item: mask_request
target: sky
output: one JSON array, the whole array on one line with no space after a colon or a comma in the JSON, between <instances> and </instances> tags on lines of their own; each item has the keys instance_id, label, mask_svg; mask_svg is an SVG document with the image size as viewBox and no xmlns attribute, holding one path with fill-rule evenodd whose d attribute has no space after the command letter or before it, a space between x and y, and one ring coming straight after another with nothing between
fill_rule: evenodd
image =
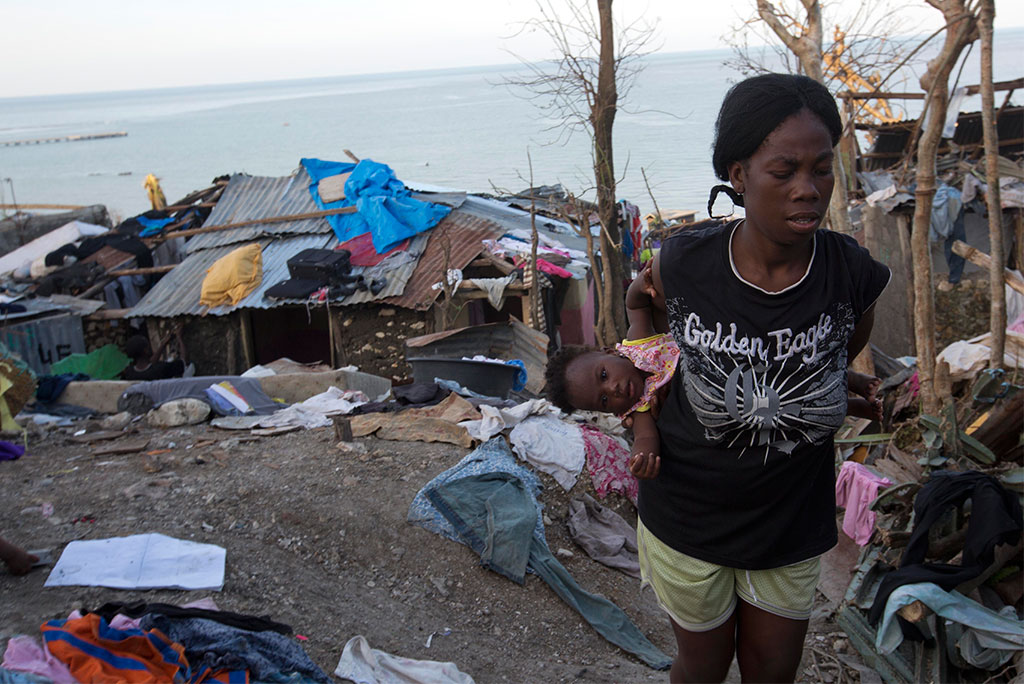
<instances>
[{"instance_id":1,"label":"sky","mask_svg":"<svg viewBox=\"0 0 1024 684\"><path fill-rule=\"evenodd\" d=\"M519 59L536 60L551 56L549 40L539 32L519 31L524 21L537 15L536 0L191 0L152 2L135 0L0 0L6 30L0 48L0 98L65 93L91 92L320 77L514 63ZM655 45L663 53L728 47L722 38L753 13L754 0L615 0L615 14L631 20L639 18L657 26ZM920 0L908 0L907 24L912 30L931 31L940 25L940 14ZM1024 1L996 0L996 29L1024 26ZM861 0L837 0L840 12L861 6Z\"/></svg>"}]
</instances>

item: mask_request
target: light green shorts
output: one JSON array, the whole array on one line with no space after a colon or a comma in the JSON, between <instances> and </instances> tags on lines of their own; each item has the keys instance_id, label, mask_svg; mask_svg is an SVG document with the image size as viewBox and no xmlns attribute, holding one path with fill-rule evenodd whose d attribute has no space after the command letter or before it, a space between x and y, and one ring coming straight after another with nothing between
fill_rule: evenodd
<instances>
[{"instance_id":1,"label":"light green shorts","mask_svg":"<svg viewBox=\"0 0 1024 684\"><path fill-rule=\"evenodd\" d=\"M820 557L814 558L791 565L767 570L744 570L725 567L690 557L671 548L657 538L638 519L637 532L642 585L652 587L660 605L679 626L689 631L699 632L711 630L725 623L735 610L737 598L765 611L782 617L799 620L808 619L811 615L820 569Z\"/></svg>"}]
</instances>

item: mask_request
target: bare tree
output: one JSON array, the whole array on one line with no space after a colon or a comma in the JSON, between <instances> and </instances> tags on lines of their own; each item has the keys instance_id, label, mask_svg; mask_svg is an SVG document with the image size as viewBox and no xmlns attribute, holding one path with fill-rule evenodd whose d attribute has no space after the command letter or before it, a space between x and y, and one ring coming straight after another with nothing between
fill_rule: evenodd
<instances>
[{"instance_id":1,"label":"bare tree","mask_svg":"<svg viewBox=\"0 0 1024 684\"><path fill-rule=\"evenodd\" d=\"M527 75L508 79L505 83L523 92L548 116L557 119L559 132L566 140L575 132L585 132L591 139L591 150L600 225L600 260L591 259L592 271L600 292L597 337L601 344L612 344L622 339L626 331L623 282L625 278L615 195L616 182L613 149L613 127L620 100L625 97L642 66L640 60L652 38L652 29L640 20L616 26L612 13L612 0L568 0L560 12L550 0L537 3L538 16L525 22L524 29L537 29L551 40L558 57L552 61L525 63Z\"/></svg>"},{"instance_id":2,"label":"bare tree","mask_svg":"<svg viewBox=\"0 0 1024 684\"><path fill-rule=\"evenodd\" d=\"M986 196L991 251L990 284L991 301L990 326L992 335L990 367L997 368L1001 366L1004 356L1007 319L1003 270L1006 262L1002 234L1002 219L998 165L998 138L996 129L992 63L993 55L993 25L995 13L995 0L980 0L979 29L981 48L981 79L982 117L985 166L988 185Z\"/></svg>"},{"instance_id":3,"label":"bare tree","mask_svg":"<svg viewBox=\"0 0 1024 684\"><path fill-rule=\"evenodd\" d=\"M753 35L761 41L779 47L774 51L784 69L806 75L826 85L833 92L850 87L853 75L862 83L880 82L876 69L897 62L901 49L899 43L890 39L902 27L898 17L883 0L847 3L842 7L855 9L842 15L834 13L830 18L836 28L830 44L825 41L825 12L833 8L818 0L756 0L756 16L748 19L734 31L731 40L736 56L729 63L743 73L761 73L772 70L766 63L763 53L758 55L749 46L749 35ZM839 154L832 163L836 182L830 205L829 219L832 229L849 233L851 229L848 213L848 184L846 166ZM844 120L845 127L852 127L854 122Z\"/></svg>"},{"instance_id":4,"label":"bare tree","mask_svg":"<svg viewBox=\"0 0 1024 684\"><path fill-rule=\"evenodd\" d=\"M945 22L944 42L939 54L929 62L919 84L926 93L922 118L927 112L928 122L917 144L915 204L911 236L911 250L913 258L915 339L923 412L933 415L938 415L939 399L935 385L936 350L934 295L928 237L933 199L936 188L936 161L949 99L949 78L952 70L964 48L976 39L978 30L976 12L977 0L926 0L929 4L942 12Z\"/></svg>"}]
</instances>

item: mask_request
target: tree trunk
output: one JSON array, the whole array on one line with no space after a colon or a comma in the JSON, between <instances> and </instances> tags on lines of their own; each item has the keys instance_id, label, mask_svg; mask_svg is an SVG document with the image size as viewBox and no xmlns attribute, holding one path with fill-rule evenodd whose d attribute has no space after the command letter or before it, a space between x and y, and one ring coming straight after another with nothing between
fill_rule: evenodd
<instances>
[{"instance_id":1,"label":"tree trunk","mask_svg":"<svg viewBox=\"0 0 1024 684\"><path fill-rule=\"evenodd\" d=\"M981 80L982 118L986 176L988 187L986 198L989 228L991 265L990 272L990 289L991 293L990 326L992 335L990 367L997 368L1002 365L1004 355L1007 320L1003 272L1006 261L1002 236L1002 220L998 166L998 141L994 115L995 110L993 84L993 26L995 11L994 0L981 0L979 23L981 46Z\"/></svg>"},{"instance_id":2,"label":"tree trunk","mask_svg":"<svg viewBox=\"0 0 1024 684\"><path fill-rule=\"evenodd\" d=\"M611 10L612 0L597 0L600 32L600 58L597 91L591 113L593 136L593 158L601 233L600 241L603 267L602 325L598 331L599 343L610 345L622 340L626 332L623 281L624 274L622 262L621 239L617 217L612 132L617 106L617 92L615 76L614 30Z\"/></svg>"},{"instance_id":3,"label":"tree trunk","mask_svg":"<svg viewBox=\"0 0 1024 684\"><path fill-rule=\"evenodd\" d=\"M946 32L942 51L930 63L919 81L926 92L925 107L928 117L928 125L917 144L917 156L915 202L911 239L914 274L915 313L915 338L923 412L938 416L939 400L934 383L936 358L934 295L930 254L928 240L932 203L936 185L936 157L948 104L948 82L951 71L964 47L972 40L976 30L975 17L967 12L962 0L931 1L933 5L940 8L946 20Z\"/></svg>"}]
</instances>

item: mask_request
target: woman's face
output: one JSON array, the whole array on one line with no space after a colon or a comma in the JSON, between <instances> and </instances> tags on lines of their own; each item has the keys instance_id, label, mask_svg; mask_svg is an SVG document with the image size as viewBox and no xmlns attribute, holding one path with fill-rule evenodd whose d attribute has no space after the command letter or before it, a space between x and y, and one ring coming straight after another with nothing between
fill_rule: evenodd
<instances>
[{"instance_id":1,"label":"woman's face","mask_svg":"<svg viewBox=\"0 0 1024 684\"><path fill-rule=\"evenodd\" d=\"M782 122L764 141L754 154L744 162L734 162L729 166L731 184L743 196L747 222L771 242L784 246L805 243L820 225L826 214L834 184L832 169L833 152L830 134L820 119L809 110L803 109Z\"/></svg>"}]
</instances>

